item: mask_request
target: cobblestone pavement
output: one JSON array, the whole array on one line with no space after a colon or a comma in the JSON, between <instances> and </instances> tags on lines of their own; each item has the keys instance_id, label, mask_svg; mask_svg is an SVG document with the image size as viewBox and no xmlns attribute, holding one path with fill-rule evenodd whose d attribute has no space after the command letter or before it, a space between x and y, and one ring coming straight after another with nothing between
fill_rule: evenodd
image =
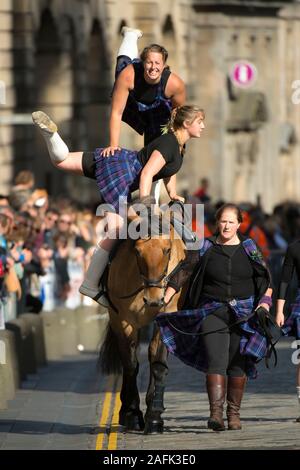
<instances>
[{"instance_id":1,"label":"cobblestone pavement","mask_svg":"<svg viewBox=\"0 0 300 470\"><path fill-rule=\"evenodd\" d=\"M119 405L119 395L116 391L120 381L113 377L105 378L96 374L96 356L92 354L84 354L75 358L67 358L62 361L53 362L23 383L23 388L17 392L15 399L9 402L8 410L0 411L0 449L79 449L86 450L103 449L144 450L245 449L300 449L300 423L296 423L295 418L300 415L295 392L295 380L296 366L291 363L291 340L283 340L278 346L279 365L275 368L266 369L264 364L259 365L259 379L248 382L242 408L242 430L216 433L207 429L208 403L205 388L205 379L204 375L182 364L174 357L170 358L170 369L165 397L166 410L164 414L165 432L161 435L144 435L138 432L124 433L117 425L117 409ZM142 409L144 407L148 376L148 366L145 360L145 347L142 347L139 381Z\"/></svg>"}]
</instances>

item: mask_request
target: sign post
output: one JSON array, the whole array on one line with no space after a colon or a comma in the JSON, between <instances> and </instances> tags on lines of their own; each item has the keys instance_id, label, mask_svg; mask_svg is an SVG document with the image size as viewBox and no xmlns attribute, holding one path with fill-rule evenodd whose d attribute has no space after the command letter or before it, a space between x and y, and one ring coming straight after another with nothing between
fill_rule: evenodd
<instances>
[{"instance_id":1,"label":"sign post","mask_svg":"<svg viewBox=\"0 0 300 470\"><path fill-rule=\"evenodd\" d=\"M231 70L230 77L232 82L236 87L243 88L248 88L252 86L255 82L257 77L257 70L254 64L250 62L246 61L238 61L233 65Z\"/></svg>"}]
</instances>

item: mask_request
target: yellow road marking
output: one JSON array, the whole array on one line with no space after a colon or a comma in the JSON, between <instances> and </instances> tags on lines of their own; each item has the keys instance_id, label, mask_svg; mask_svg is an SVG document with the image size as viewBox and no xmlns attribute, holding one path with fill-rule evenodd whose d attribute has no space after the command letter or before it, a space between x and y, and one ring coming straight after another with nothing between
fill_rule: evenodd
<instances>
[{"instance_id":1,"label":"yellow road marking","mask_svg":"<svg viewBox=\"0 0 300 470\"><path fill-rule=\"evenodd\" d=\"M99 427L101 428L101 432L98 434L96 444L96 450L102 450L104 438L106 434L106 426L108 419L111 406L112 392L106 392L103 405L101 419L100 417ZM110 376L107 383L107 388L112 391L114 377Z\"/></svg>"},{"instance_id":2,"label":"yellow road marking","mask_svg":"<svg viewBox=\"0 0 300 470\"><path fill-rule=\"evenodd\" d=\"M109 436L108 445L108 450L116 450L117 448L118 427L119 419L119 413L121 406L120 391L120 385L121 381L119 376L115 397L115 402L113 415L112 419L111 426L113 429Z\"/></svg>"}]
</instances>

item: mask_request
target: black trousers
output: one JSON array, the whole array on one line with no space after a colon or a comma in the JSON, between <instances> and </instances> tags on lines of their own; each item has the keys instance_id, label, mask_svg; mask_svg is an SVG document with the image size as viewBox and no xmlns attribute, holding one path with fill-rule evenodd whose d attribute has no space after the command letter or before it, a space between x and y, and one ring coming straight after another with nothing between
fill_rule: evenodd
<instances>
[{"instance_id":1,"label":"black trousers","mask_svg":"<svg viewBox=\"0 0 300 470\"><path fill-rule=\"evenodd\" d=\"M215 333L205 334L203 336L208 362L208 374L214 374L227 375L233 377L245 376L246 364L246 358L240 354L240 346L241 332L238 326L228 329L228 326L236 321L235 317L232 311L229 307L225 306L217 310L211 314L203 321L202 328L202 333L208 333L211 331L222 328L226 328L224 331Z\"/></svg>"}]
</instances>

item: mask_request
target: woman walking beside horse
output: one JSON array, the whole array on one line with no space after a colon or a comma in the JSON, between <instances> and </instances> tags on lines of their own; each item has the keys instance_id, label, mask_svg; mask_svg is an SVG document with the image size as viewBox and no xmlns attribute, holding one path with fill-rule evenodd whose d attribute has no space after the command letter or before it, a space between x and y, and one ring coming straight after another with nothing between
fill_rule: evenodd
<instances>
[{"instance_id":1,"label":"woman walking beside horse","mask_svg":"<svg viewBox=\"0 0 300 470\"><path fill-rule=\"evenodd\" d=\"M159 314L156 319L161 331L162 339L168 350L187 364L206 373L206 384L210 407L210 416L207 427L217 432L225 430L223 418L223 407L227 393L227 414L229 430L240 430L241 426L239 412L247 377L256 377L255 362L265 356L267 351L266 339L259 329L256 312L262 306L268 311L271 304L270 276L263 258L254 241L237 233L242 219L242 213L235 204L225 204L216 212L217 234L206 239L200 251L189 251L182 270L171 276L165 298L166 304L173 295L193 273L186 299L186 310L168 314Z\"/></svg>"},{"instance_id":2,"label":"woman walking beside horse","mask_svg":"<svg viewBox=\"0 0 300 470\"><path fill-rule=\"evenodd\" d=\"M42 111L33 112L33 121L43 136L47 145L51 161L57 168L96 179L101 196L104 202L111 205L111 209L106 212L108 228L107 237L97 246L92 258L83 283L80 289L81 293L88 296L101 303L102 299L99 294L99 286L101 277L109 260L109 254L115 243L115 234L121 230L123 225L123 219L119 211L120 198L127 199L133 191L139 188L141 200L150 195L152 182L163 178L168 194L172 200L183 200L176 192L176 174L182 166L185 145L190 138L199 138L204 127L204 111L198 107L185 105L174 109L169 122L166 127L167 133L159 137L139 151L123 149L115 151L113 156L103 157L103 148L98 148L93 152L70 152L67 146L58 133L56 124Z\"/></svg>"}]
</instances>

